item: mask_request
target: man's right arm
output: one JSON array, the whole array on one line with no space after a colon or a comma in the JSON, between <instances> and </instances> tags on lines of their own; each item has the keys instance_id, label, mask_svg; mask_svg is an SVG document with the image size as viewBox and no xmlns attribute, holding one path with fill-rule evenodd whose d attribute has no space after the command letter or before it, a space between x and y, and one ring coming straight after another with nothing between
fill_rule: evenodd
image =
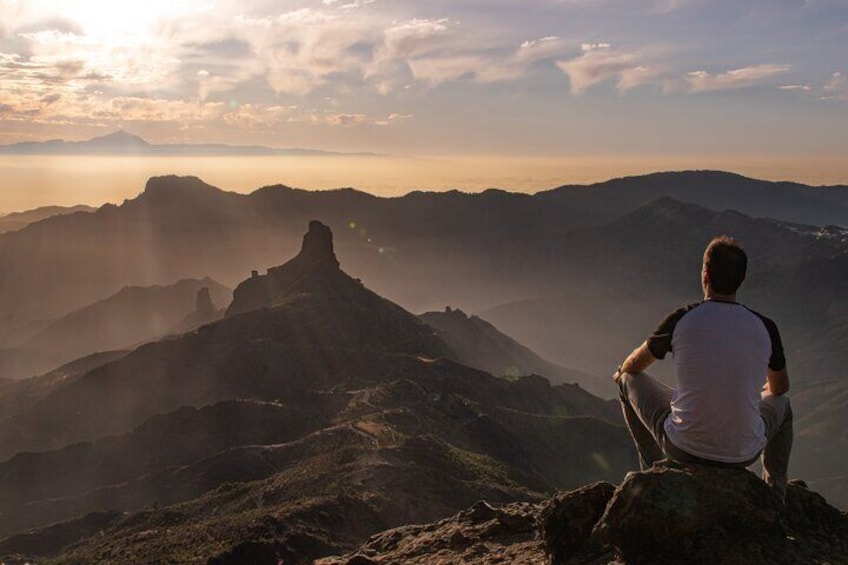
<instances>
[{"instance_id":1,"label":"man's right arm","mask_svg":"<svg viewBox=\"0 0 848 565\"><path fill-rule=\"evenodd\" d=\"M769 368L767 372L767 381L764 390L775 396L780 396L788 392L790 387L788 373L785 367L783 369L776 371Z\"/></svg>"},{"instance_id":2,"label":"man's right arm","mask_svg":"<svg viewBox=\"0 0 848 565\"><path fill-rule=\"evenodd\" d=\"M764 323L768 332L771 343L772 350L768 365L764 390L775 396L779 396L785 394L790 388L789 380L783 347L779 332L775 323L770 319L760 316Z\"/></svg>"}]
</instances>

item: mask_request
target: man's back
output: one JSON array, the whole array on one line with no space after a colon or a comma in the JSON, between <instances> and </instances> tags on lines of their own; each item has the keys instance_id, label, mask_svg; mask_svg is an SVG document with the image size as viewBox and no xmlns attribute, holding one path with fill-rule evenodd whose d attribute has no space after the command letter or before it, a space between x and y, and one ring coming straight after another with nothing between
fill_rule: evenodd
<instances>
[{"instance_id":1,"label":"man's back","mask_svg":"<svg viewBox=\"0 0 848 565\"><path fill-rule=\"evenodd\" d=\"M676 323L669 330L669 345L673 355L677 385L671 403L671 414L665 423L665 430L674 445L692 455L715 461L739 463L751 460L765 446L765 430L759 408L762 387L773 350L780 346L772 343L765 319L737 303L708 300L674 313L670 318L677 317Z\"/></svg>"}]
</instances>

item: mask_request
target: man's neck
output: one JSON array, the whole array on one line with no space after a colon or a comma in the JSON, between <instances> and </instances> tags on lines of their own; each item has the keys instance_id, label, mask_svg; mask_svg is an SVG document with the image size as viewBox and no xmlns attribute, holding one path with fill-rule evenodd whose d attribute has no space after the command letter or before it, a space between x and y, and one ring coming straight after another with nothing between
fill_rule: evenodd
<instances>
[{"instance_id":1,"label":"man's neck","mask_svg":"<svg viewBox=\"0 0 848 565\"><path fill-rule=\"evenodd\" d=\"M712 291L708 289L705 293L704 299L710 301L736 303L736 294L720 294Z\"/></svg>"}]
</instances>

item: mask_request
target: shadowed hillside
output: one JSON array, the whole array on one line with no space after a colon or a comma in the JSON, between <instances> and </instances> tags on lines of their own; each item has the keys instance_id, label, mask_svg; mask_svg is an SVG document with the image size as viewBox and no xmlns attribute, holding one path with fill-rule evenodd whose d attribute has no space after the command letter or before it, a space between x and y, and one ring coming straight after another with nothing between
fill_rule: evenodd
<instances>
[{"instance_id":1,"label":"shadowed hillside","mask_svg":"<svg viewBox=\"0 0 848 565\"><path fill-rule=\"evenodd\" d=\"M443 312L430 312L420 315L421 319L437 330L439 336L444 339L456 354L459 361L470 366L507 378L515 378L520 375L535 374L543 376L554 383L575 383L593 394L603 396L608 392L609 384L606 380L550 363L500 331L488 322L477 316L469 316L460 310L448 308Z\"/></svg>"},{"instance_id":2,"label":"shadowed hillside","mask_svg":"<svg viewBox=\"0 0 848 565\"><path fill-rule=\"evenodd\" d=\"M167 286L139 287L126 287L109 297L70 313L49 324L15 347L0 353L0 373L8 378L17 379L39 374L80 357L99 352L130 348L168 333L189 331L214 319L217 311L215 302L220 310L230 302L231 291L208 277L198 280L186 279ZM209 302L203 306L207 311L197 312L197 295L204 289Z\"/></svg>"},{"instance_id":3,"label":"shadowed hillside","mask_svg":"<svg viewBox=\"0 0 848 565\"><path fill-rule=\"evenodd\" d=\"M45 378L20 384L16 411L4 420L0 446L8 459L0 465L0 508L0 529L3 535L104 510L131 511L129 516L94 514L91 520L110 519L108 535L93 537L67 555L69 562L98 560L105 550L116 559L179 562L222 554L247 541L279 537L293 563L350 548L382 528L443 517L481 498L505 502L541 499L543 493L601 478L618 479L634 462L632 449L612 406L571 385L554 386L537 375L507 381L450 360L456 353L421 320L364 287L339 269L329 228L313 221L298 255L288 263L246 280L236 289L227 317L189 334L151 343L116 359L91 360L91 369L67 367L67 381ZM90 532L86 517L59 531ZM153 538L137 535L152 528L160 533ZM1 547L17 547L11 537Z\"/></svg>"}]
</instances>

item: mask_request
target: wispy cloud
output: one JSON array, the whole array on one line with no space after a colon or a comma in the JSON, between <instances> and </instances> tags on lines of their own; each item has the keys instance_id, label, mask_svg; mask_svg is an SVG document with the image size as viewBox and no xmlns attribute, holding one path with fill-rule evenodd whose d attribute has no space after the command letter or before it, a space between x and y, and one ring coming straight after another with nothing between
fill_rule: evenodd
<instances>
[{"instance_id":1,"label":"wispy cloud","mask_svg":"<svg viewBox=\"0 0 848 565\"><path fill-rule=\"evenodd\" d=\"M642 64L640 55L635 53L616 50L608 43L583 43L581 47L582 55L571 59L557 62L557 66L569 77L571 94L580 94L590 87L608 80L616 79L616 88L620 91L625 91L641 85L656 81L663 73L657 68Z\"/></svg>"},{"instance_id":2,"label":"wispy cloud","mask_svg":"<svg viewBox=\"0 0 848 565\"><path fill-rule=\"evenodd\" d=\"M760 65L740 68L717 74L712 74L703 70L690 72L685 76L692 92L704 92L735 89L749 87L771 79L776 76L782 75L790 70L789 65L771 64L762 64Z\"/></svg>"},{"instance_id":3,"label":"wispy cloud","mask_svg":"<svg viewBox=\"0 0 848 565\"><path fill-rule=\"evenodd\" d=\"M841 72L835 72L825 84L823 88L824 94L822 99L829 100L848 101L848 75Z\"/></svg>"}]
</instances>

